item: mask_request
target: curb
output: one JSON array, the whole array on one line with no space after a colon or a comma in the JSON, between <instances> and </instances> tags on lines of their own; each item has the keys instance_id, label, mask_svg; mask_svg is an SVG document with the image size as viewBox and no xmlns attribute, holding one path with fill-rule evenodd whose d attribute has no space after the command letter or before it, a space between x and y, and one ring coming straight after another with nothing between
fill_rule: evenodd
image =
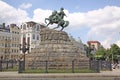
<instances>
[{"instance_id":1,"label":"curb","mask_svg":"<svg viewBox=\"0 0 120 80\"><path fill-rule=\"evenodd\" d=\"M70 77L68 78L81 77L120 77L120 74L118 73L115 74L111 73L108 74L107 72L107 74L103 73L54 73L40 74L28 74L20 73L20 74L16 72L11 72L13 73L9 72L1 72L0 74L0 78L66 78Z\"/></svg>"}]
</instances>

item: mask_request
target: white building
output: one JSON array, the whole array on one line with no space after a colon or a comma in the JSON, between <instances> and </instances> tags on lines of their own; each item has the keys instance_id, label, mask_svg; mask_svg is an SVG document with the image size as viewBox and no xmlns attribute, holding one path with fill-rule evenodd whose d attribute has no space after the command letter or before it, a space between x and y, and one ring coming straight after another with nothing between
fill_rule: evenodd
<instances>
[{"instance_id":1,"label":"white building","mask_svg":"<svg viewBox=\"0 0 120 80\"><path fill-rule=\"evenodd\" d=\"M31 49L34 48L39 45L40 41L40 30L43 26L41 24L31 21L29 22L22 23L21 28L21 44L25 44L24 43L28 45L29 45L29 52L31 52Z\"/></svg>"}]
</instances>

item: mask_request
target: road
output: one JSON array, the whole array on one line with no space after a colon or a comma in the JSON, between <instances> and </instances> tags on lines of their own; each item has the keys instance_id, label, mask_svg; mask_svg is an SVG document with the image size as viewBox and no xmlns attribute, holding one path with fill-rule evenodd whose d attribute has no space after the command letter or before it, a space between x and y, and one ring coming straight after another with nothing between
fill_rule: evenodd
<instances>
[{"instance_id":1,"label":"road","mask_svg":"<svg viewBox=\"0 0 120 80\"><path fill-rule=\"evenodd\" d=\"M120 70L114 70L112 71L103 71L99 73L51 73L43 74L45 73L39 74L26 74L22 73L20 74L17 72L0 72L0 80L120 80Z\"/></svg>"},{"instance_id":2,"label":"road","mask_svg":"<svg viewBox=\"0 0 120 80\"><path fill-rule=\"evenodd\" d=\"M42 78L36 77L38 78L0 78L0 80L120 80L120 77L80 77L68 78L70 77L66 78Z\"/></svg>"}]
</instances>

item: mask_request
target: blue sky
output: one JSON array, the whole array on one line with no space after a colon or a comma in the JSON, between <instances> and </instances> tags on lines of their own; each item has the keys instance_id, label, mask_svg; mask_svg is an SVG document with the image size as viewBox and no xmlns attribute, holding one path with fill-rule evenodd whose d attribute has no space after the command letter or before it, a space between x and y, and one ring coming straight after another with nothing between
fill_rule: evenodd
<instances>
[{"instance_id":1,"label":"blue sky","mask_svg":"<svg viewBox=\"0 0 120 80\"><path fill-rule=\"evenodd\" d=\"M14 23L19 24L22 22L33 20L34 21L44 23L44 18L50 15L53 10L55 10L59 11L60 8L63 7L65 8L65 12L67 15L66 20L70 21L70 23L69 27L68 27L64 30L73 36L73 37L77 39L79 36L83 42L84 43L85 43L89 40L97 40L101 42L104 47L108 47L112 44L115 43L119 44L119 38L120 18L120 0L0 0L0 5L4 7L0 7L0 13L2 13L4 14L0 14L1 18L0 19L1 23L4 22L8 23L6 24Z\"/></svg>"},{"instance_id":2,"label":"blue sky","mask_svg":"<svg viewBox=\"0 0 120 80\"><path fill-rule=\"evenodd\" d=\"M14 7L19 8L19 6L23 3L31 3L32 5L32 6L29 10L28 8L29 13L32 13L33 10L37 8L48 9L53 10L60 9L58 8L63 7L71 12L77 12L81 11L82 12L86 12L88 11L97 9L102 8L109 5L112 6L120 6L120 0L74 0L76 1L72 0L16 0L18 1L14 0L2 0L13 6Z\"/></svg>"}]
</instances>

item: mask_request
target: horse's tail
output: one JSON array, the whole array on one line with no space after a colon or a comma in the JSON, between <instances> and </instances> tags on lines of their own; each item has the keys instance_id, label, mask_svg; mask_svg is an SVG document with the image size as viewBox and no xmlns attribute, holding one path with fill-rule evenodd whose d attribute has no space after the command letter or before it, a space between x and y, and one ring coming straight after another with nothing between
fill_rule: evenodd
<instances>
[{"instance_id":1,"label":"horse's tail","mask_svg":"<svg viewBox=\"0 0 120 80\"><path fill-rule=\"evenodd\" d=\"M65 22L63 26L63 27L67 27L69 25L69 21L65 21Z\"/></svg>"}]
</instances>

